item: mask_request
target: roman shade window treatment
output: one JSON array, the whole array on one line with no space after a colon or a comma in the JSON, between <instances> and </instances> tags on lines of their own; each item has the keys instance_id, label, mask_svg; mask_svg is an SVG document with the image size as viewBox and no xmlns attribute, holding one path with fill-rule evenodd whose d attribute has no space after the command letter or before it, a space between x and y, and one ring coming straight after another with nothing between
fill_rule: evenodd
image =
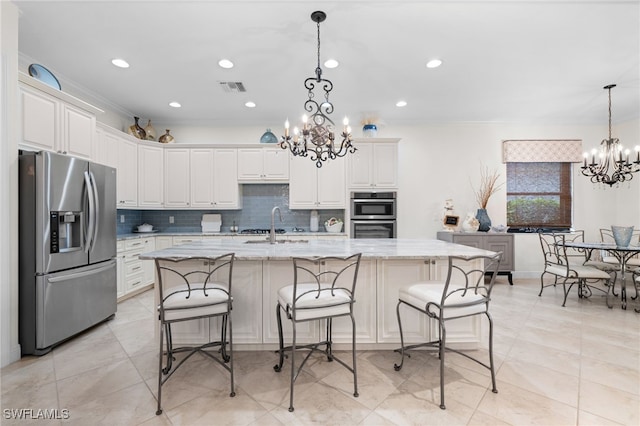
<instances>
[{"instance_id":1,"label":"roman shade window treatment","mask_svg":"<svg viewBox=\"0 0 640 426\"><path fill-rule=\"evenodd\" d=\"M559 162L578 163L583 161L582 146L582 140L503 140L503 163L516 162Z\"/></svg>"}]
</instances>

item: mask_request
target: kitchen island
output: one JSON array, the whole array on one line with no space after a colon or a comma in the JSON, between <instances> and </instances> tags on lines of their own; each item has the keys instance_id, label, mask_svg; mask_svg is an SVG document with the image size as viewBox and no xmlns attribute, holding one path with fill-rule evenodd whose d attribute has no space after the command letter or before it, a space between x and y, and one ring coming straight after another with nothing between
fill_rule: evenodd
<instances>
[{"instance_id":1,"label":"kitchen island","mask_svg":"<svg viewBox=\"0 0 640 426\"><path fill-rule=\"evenodd\" d=\"M356 319L358 349L395 349L400 342L396 314L399 286L409 282L445 279L449 255L463 256L490 255L494 252L437 240L389 239L348 239L335 241L313 240L292 240L273 244L222 239L193 242L139 255L141 259L153 259L157 257L189 258L194 257L212 257L231 252L236 254L233 276L233 323L234 345L246 350L276 349L278 341L276 306L278 289L291 283L293 271L291 257L340 256L362 253L361 265L356 290L356 303L354 309ZM219 333L218 319L175 324L174 339L176 343L195 343L207 341ZM452 323L448 330L448 342L460 348L475 348L480 338L480 321L476 318L466 318ZM424 316L412 311L406 311L405 340L409 342L423 341L437 336L437 324ZM351 327L349 319L339 318L333 321L334 342L348 344L351 338ZM298 328L299 341L311 342L318 339L323 328L316 323L303 323ZM285 327L285 333L289 339L290 328Z\"/></svg>"}]
</instances>

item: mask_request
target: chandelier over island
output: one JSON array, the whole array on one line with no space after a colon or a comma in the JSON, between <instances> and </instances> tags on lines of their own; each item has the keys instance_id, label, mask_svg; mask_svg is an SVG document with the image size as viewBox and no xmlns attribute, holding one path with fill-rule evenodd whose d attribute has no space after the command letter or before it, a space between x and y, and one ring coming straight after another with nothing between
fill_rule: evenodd
<instances>
[{"instance_id":1,"label":"chandelier over island","mask_svg":"<svg viewBox=\"0 0 640 426\"><path fill-rule=\"evenodd\" d=\"M335 159L356 151L351 140L351 131L347 117L344 118L340 142L336 141L335 125L329 116L335 109L329 100L329 96L334 84L329 80L322 77L322 70L320 66L320 23L326 19L326 14L321 11L316 11L311 14L311 18L317 25L317 64L314 77L310 77L305 80L304 85L308 92L308 98L304 104L304 109L309 115L305 114L302 118L302 130L295 126L293 130L293 135L290 134L290 126L288 118L285 123L284 133L279 144L282 149L289 149L294 156L308 157L310 153L310 159L316 163L316 167L321 168L324 161ZM319 103L315 98L315 91L316 87L323 89L323 99Z\"/></svg>"},{"instance_id":2,"label":"chandelier over island","mask_svg":"<svg viewBox=\"0 0 640 426\"><path fill-rule=\"evenodd\" d=\"M611 89L617 86L615 84L611 84L603 87L608 91L609 134L607 139L602 140L600 150L594 148L591 152L591 159L589 164L589 153L584 153L584 162L581 168L583 175L589 177L592 183L602 183L610 186L633 179L633 173L640 171L640 146L635 146L635 162L630 155L631 153L629 149L624 149L617 138L612 138L611 101Z\"/></svg>"}]
</instances>

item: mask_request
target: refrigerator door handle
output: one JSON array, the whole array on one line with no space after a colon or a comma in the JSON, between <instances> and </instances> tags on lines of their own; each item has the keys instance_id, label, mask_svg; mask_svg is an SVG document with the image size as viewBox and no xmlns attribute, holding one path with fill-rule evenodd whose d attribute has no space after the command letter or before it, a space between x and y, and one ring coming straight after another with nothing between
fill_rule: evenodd
<instances>
[{"instance_id":1,"label":"refrigerator door handle","mask_svg":"<svg viewBox=\"0 0 640 426\"><path fill-rule=\"evenodd\" d=\"M93 189L94 203L93 217L94 221L94 230L92 239L91 248L95 247L99 229L100 206L99 197L99 191L97 186L96 179L93 173L89 172L90 173L92 188Z\"/></svg>"},{"instance_id":2,"label":"refrigerator door handle","mask_svg":"<svg viewBox=\"0 0 640 426\"><path fill-rule=\"evenodd\" d=\"M85 244L85 253L89 253L94 236L95 222L95 201L93 189L93 185L88 171L84 171L84 176L89 205L88 218L88 228L86 233Z\"/></svg>"}]
</instances>

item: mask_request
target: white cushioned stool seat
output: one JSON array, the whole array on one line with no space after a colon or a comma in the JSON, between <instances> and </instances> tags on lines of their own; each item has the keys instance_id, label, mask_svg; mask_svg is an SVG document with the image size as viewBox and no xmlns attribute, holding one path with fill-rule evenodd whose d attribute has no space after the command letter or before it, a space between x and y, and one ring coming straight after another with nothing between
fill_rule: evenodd
<instances>
[{"instance_id":1,"label":"white cushioned stool seat","mask_svg":"<svg viewBox=\"0 0 640 426\"><path fill-rule=\"evenodd\" d=\"M332 291L330 285L326 284L321 284L320 289L316 283L298 283L297 288L296 320L305 320L330 316L343 315L349 314L351 307L350 308L351 297L348 291L338 288ZM285 306L287 313L291 312L293 304L293 285L288 285L278 290L278 301L281 306Z\"/></svg>"},{"instance_id":2,"label":"white cushioned stool seat","mask_svg":"<svg viewBox=\"0 0 640 426\"><path fill-rule=\"evenodd\" d=\"M164 305L165 313L165 320L170 321L185 318L221 314L228 311L228 307L227 302L229 298L226 288L223 284L209 282L205 290L202 283L192 284L189 288L186 284L170 288L171 293L165 297Z\"/></svg>"},{"instance_id":3,"label":"white cushioned stool seat","mask_svg":"<svg viewBox=\"0 0 640 426\"><path fill-rule=\"evenodd\" d=\"M572 265L568 271L565 265L550 265L546 267L546 271L555 275L569 278L574 277L578 277L586 279L609 279L610 277L609 273L605 271L592 266L584 265Z\"/></svg>"},{"instance_id":4,"label":"white cushioned stool seat","mask_svg":"<svg viewBox=\"0 0 640 426\"><path fill-rule=\"evenodd\" d=\"M435 314L439 317L441 315L439 307L442 299L445 283L433 281L428 281L424 282L412 283L402 285L399 289L399 300L423 310L427 310ZM473 289L468 289L463 297L463 288L458 292L451 294L453 288L449 287L450 296L445 300L444 311L444 318L448 318L471 315L482 313L487 311L487 307L486 303L481 303L487 300L481 294L474 294ZM456 307L455 304L464 304L470 306L464 306ZM426 306L430 303L434 304L439 306Z\"/></svg>"}]
</instances>

